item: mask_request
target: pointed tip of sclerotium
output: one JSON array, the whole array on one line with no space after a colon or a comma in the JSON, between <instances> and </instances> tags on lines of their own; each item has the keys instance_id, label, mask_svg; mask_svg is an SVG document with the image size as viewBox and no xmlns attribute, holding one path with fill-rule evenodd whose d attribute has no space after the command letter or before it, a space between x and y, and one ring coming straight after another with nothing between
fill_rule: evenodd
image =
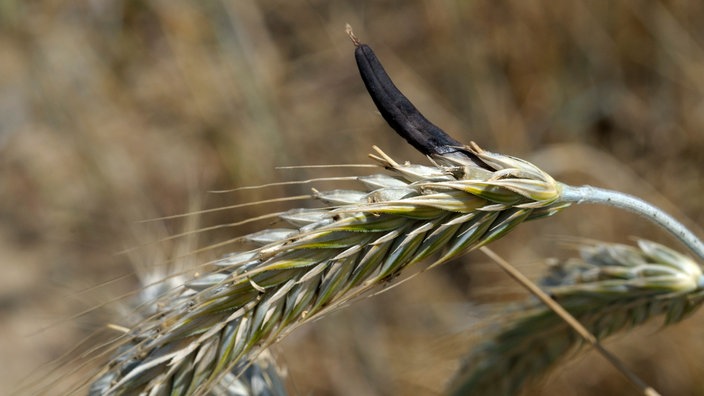
<instances>
[{"instance_id":1,"label":"pointed tip of sclerotium","mask_svg":"<svg viewBox=\"0 0 704 396\"><path fill-rule=\"evenodd\" d=\"M355 47L359 47L361 44L357 37L356 37L350 24L348 23L347 22L345 30L347 34L355 46Z\"/></svg>"}]
</instances>

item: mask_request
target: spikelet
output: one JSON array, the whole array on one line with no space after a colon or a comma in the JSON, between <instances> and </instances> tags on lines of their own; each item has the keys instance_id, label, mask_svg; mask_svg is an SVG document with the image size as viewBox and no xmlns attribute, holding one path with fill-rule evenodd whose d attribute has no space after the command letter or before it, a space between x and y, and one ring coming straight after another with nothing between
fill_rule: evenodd
<instances>
[{"instance_id":1,"label":"spikelet","mask_svg":"<svg viewBox=\"0 0 704 396\"><path fill-rule=\"evenodd\" d=\"M617 244L592 244L581 248L581 258L569 260L551 268L544 282L547 291L594 335L601 340L617 332L627 330L640 325L653 318L664 316L664 325L680 322L704 302L704 276L699 265L690 258L657 243L641 240L636 247ZM519 393L525 383L546 374L559 361L578 349L583 341L565 322L546 306L536 302L511 313L513 319L506 323L491 337L482 342L470 353L449 387L453 395L475 394L512 395Z\"/></svg>"},{"instance_id":2,"label":"spikelet","mask_svg":"<svg viewBox=\"0 0 704 396\"><path fill-rule=\"evenodd\" d=\"M109 363L92 384L91 394L203 394L219 384L225 375L236 376L266 348L293 328L377 287L382 288L409 266L436 254L440 263L501 237L524 221L551 215L564 206L556 203L561 188L550 176L525 161L484 151L473 145L465 149L482 161L481 165L455 158L430 166L397 163L380 151L372 157L392 173L358 177L359 182L366 188L360 191L338 190L315 193L315 197L327 205L325 209L294 209L279 216L291 227L268 230L242 237L243 241L255 245L255 249L231 254L216 262L212 271L190 280L166 293L154 305L159 311L131 329Z\"/></svg>"}]
</instances>

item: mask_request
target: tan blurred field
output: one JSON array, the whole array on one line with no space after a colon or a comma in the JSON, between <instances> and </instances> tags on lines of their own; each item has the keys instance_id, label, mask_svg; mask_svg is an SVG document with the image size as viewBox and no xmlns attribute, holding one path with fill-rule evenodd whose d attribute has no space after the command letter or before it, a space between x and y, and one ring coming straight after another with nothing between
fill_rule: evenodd
<instances>
[{"instance_id":1,"label":"tan blurred field","mask_svg":"<svg viewBox=\"0 0 704 396\"><path fill-rule=\"evenodd\" d=\"M46 373L43 364L59 357L109 321L119 323L114 307L77 314L113 300L136 287L133 265L150 265L164 260L180 249L176 243L149 243L184 229L181 220L140 224L139 220L188 212L195 202L206 208L308 192L306 185L216 195L207 191L350 172L346 170L275 170L276 166L366 163L372 144L380 147L397 160L426 161L383 123L359 79L344 24L350 23L359 37L373 47L397 84L430 119L462 142L475 141L486 149L529 159L563 182L609 187L638 195L662 207L704 235L696 225L704 223L704 153L704 2L690 1L412 1L255 1L32 1L0 1L0 366L0 394L10 394L26 375ZM521 290L480 253L474 253L294 332L275 349L288 368L292 395L381 395L441 393L462 355L486 331L491 331L492 303L523 296ZM569 255L555 240L568 236L627 242L635 235L682 248L667 235L640 219L607 208L575 207L556 217L527 224L493 246L498 252L530 276L539 276L544 258ZM704 395L704 318L701 314L663 331L656 326L621 337L607 346L663 395ZM603 395L638 393L598 356L588 355L570 363L525 393L533 395ZM204 215L201 225L229 223L279 208L253 207ZM197 242L205 244L254 230L246 227L203 234ZM80 379L85 370L66 365L60 376ZM128 247L146 245L128 254L117 254Z\"/></svg>"}]
</instances>

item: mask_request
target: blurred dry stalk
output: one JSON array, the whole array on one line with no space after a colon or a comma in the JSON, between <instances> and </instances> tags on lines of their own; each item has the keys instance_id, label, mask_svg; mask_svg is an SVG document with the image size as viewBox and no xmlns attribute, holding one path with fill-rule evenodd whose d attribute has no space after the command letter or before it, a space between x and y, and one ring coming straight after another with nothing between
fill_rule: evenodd
<instances>
[{"instance_id":1,"label":"blurred dry stalk","mask_svg":"<svg viewBox=\"0 0 704 396\"><path fill-rule=\"evenodd\" d=\"M410 147L402 147L375 114L353 68L343 26L348 21L385 51L388 67L401 72L396 78L421 109L461 141L475 140L491 150L522 156L560 141L606 153L642 178L622 189L641 196L642 182L652 185L696 224L703 221L700 169L704 163L704 74L699 72L704 64L704 5L697 2L553 2L545 0L511 3L355 2L354 6L336 2L150 2L4 2L0 8L0 237L0 357L15 362L0 373L0 393L12 388L18 378L62 353L104 323L99 317L82 320L80 328L51 324L133 288L131 277L96 290L82 290L131 271L126 257L111 254L135 243L128 224L135 220L181 212L194 191L254 184L269 180L323 176L305 171L271 174L275 165L360 162L374 143L399 158L419 159ZM516 297L515 286L480 256L472 255L383 295L299 330L281 346L283 356L297 356L290 375L301 393L369 394L430 393L439 390L456 366L456 357L482 311L466 301L487 302ZM632 335L611 348L662 394L697 394L704 386L698 357L703 353L700 316L656 334ZM534 235L569 234L624 242L631 234L662 241L663 234L638 219L606 209L576 208L553 221L528 225L494 246L505 258L535 274L534 257L556 255L552 245ZM536 393L573 395L618 394L630 389L613 371L586 358L568 366ZM576 172L563 163L547 171L563 180L608 185L611 174L597 160ZM255 193L207 197L206 207L262 198ZM167 224L165 231L146 232L137 241L158 239L157 232L172 233L180 226ZM303 190L291 187L267 191L267 195L297 195ZM255 214L247 209L226 216L228 222ZM221 223L223 218L207 216L204 224Z\"/></svg>"}]
</instances>

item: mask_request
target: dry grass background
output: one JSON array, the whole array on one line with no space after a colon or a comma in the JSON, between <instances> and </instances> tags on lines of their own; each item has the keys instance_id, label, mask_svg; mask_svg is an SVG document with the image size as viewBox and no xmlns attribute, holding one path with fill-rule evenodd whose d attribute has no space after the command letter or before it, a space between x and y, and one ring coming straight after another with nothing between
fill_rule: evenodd
<instances>
[{"instance_id":1,"label":"dry grass background","mask_svg":"<svg viewBox=\"0 0 704 396\"><path fill-rule=\"evenodd\" d=\"M374 48L400 87L429 118L462 142L476 141L487 149L530 159L562 181L594 184L640 195L696 225L704 221L702 170L704 153L704 3L692 1L525 1L508 3L485 1L211 1L6 1L0 3L0 357L0 394L8 394L27 373L37 373L39 364L56 358L109 320L108 309L73 320L67 318L134 288L131 264L161 262L175 248L158 244L126 256L114 253L182 230L178 221L138 226L137 220L185 212L196 196L207 207L307 192L305 187L277 188L252 193L208 194L209 190L329 174L311 170L273 170L280 165L364 162L373 143L399 160L424 161L385 126L360 82L344 27L350 22L359 37ZM479 253L475 253L297 331L276 348L291 375L292 394L435 394L442 390L462 354L482 331L491 331L487 304L521 295L518 288ZM683 323L662 331L655 326L608 344L633 370L665 395L704 394L702 314ZM608 209L578 206L548 220L525 224L494 247L524 272L540 274L541 258L567 255L553 237L568 235L626 243L633 234L678 247L670 238L639 219ZM589 355L569 364L527 394L633 394L631 387L597 356ZM204 216L203 225L230 222L261 213L261 207ZM200 238L202 244L252 229L227 230Z\"/></svg>"}]
</instances>

